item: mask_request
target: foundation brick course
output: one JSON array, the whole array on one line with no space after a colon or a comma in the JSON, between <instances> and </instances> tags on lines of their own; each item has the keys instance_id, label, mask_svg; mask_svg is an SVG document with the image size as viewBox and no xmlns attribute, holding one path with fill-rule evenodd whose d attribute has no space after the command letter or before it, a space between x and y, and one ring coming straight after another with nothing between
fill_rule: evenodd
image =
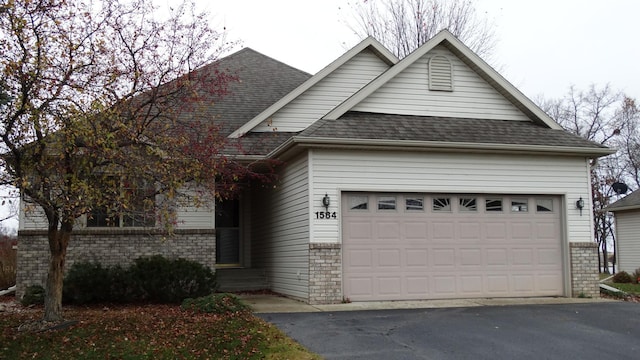
<instances>
[{"instance_id":1,"label":"foundation brick course","mask_svg":"<svg viewBox=\"0 0 640 360\"><path fill-rule=\"evenodd\" d=\"M311 243L309 250L309 298L308 302L311 304L333 304L343 302L342 291L342 279L341 244L325 243Z\"/></svg>"},{"instance_id":2,"label":"foundation brick course","mask_svg":"<svg viewBox=\"0 0 640 360\"><path fill-rule=\"evenodd\" d=\"M81 229L74 232L69 243L65 267L66 272L77 262L98 262L105 266L112 266L117 265L128 266L138 257L160 255L170 258L182 258L198 262L209 267L214 271L215 263L215 230L175 230L174 234L169 236L159 231L120 229L98 230L87 230ZM46 231L27 230L19 232L18 237L16 287L16 295L18 299L22 297L26 288L31 285L44 285L48 271L49 252Z\"/></svg>"},{"instance_id":3,"label":"foundation brick course","mask_svg":"<svg viewBox=\"0 0 640 360\"><path fill-rule=\"evenodd\" d=\"M572 242L570 245L571 271L571 283L572 297L591 297L595 298L600 296L599 288L598 261L598 251L597 244L593 242Z\"/></svg>"}]
</instances>

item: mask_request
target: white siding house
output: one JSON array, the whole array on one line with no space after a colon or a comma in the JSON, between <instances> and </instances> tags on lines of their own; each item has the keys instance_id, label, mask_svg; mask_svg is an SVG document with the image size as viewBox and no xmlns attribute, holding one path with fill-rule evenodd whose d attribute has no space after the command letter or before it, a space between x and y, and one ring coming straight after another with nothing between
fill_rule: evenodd
<instances>
[{"instance_id":1,"label":"white siding house","mask_svg":"<svg viewBox=\"0 0 640 360\"><path fill-rule=\"evenodd\" d=\"M640 190L637 190L607 207L607 210L613 212L615 217L616 245L616 258L619 271L625 271L631 274L636 270L640 268Z\"/></svg>"},{"instance_id":2,"label":"white siding house","mask_svg":"<svg viewBox=\"0 0 640 360\"><path fill-rule=\"evenodd\" d=\"M592 235L589 159L610 154L612 150L568 133L523 94L451 34L444 30L401 61L374 39L367 38L312 77L247 48L222 60L217 68L234 70L240 81L209 111L224 120L229 141L241 145L245 152L229 151L239 162L276 164L277 181L269 184L246 180L237 200L230 199L214 207L178 209L178 235L191 247L156 250L187 257L199 246L197 260L227 272L247 268L262 270L270 290L311 303L338 303L345 300L362 301L493 297L598 295L597 250ZM33 237L33 245L42 240L40 220L21 215L21 237ZM617 220L625 238L639 229L623 215ZM142 234L150 229L108 231L111 237ZM23 285L34 281L36 270L22 274ZM640 253L640 247L626 243L628 257ZM88 240L108 230L83 232ZM584 199L584 209L575 208L577 199Z\"/></svg>"}]
</instances>

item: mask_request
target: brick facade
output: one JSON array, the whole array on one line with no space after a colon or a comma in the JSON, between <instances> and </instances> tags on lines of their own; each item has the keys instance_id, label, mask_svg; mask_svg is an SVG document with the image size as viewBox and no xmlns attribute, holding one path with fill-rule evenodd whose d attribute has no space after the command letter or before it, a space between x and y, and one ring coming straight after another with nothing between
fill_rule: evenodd
<instances>
[{"instance_id":1,"label":"brick facade","mask_svg":"<svg viewBox=\"0 0 640 360\"><path fill-rule=\"evenodd\" d=\"M597 244L593 242L571 242L570 246L571 272L571 297L599 297L599 293L598 256L598 251Z\"/></svg>"},{"instance_id":2,"label":"brick facade","mask_svg":"<svg viewBox=\"0 0 640 360\"><path fill-rule=\"evenodd\" d=\"M168 236L164 233L145 230L115 229L101 230L89 230L81 229L73 232L69 245L65 269L67 270L76 262L84 261L99 262L105 266L120 265L127 266L137 258L144 256L161 255L170 258L183 258L195 261L214 269L215 263L215 230L176 230L174 235ZM49 253L46 231L23 230L18 233L18 250L17 254L16 295L18 299L22 297L26 288L31 285L44 285L47 276Z\"/></svg>"},{"instance_id":3,"label":"brick facade","mask_svg":"<svg viewBox=\"0 0 640 360\"><path fill-rule=\"evenodd\" d=\"M343 302L342 291L342 273L341 244L325 243L311 243L309 249L309 297L308 302L311 304L333 304Z\"/></svg>"}]
</instances>

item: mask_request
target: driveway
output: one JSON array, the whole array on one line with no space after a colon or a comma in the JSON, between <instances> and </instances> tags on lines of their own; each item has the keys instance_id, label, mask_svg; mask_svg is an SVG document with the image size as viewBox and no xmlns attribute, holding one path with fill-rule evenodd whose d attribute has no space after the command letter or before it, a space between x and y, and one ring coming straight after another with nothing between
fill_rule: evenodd
<instances>
[{"instance_id":1,"label":"driveway","mask_svg":"<svg viewBox=\"0 0 640 360\"><path fill-rule=\"evenodd\" d=\"M266 313L257 315L274 324L310 350L328 359L475 359L536 359L583 359L625 359L640 358L640 304L623 302L547 305L489 306L482 307L332 312L294 313Z\"/></svg>"}]
</instances>

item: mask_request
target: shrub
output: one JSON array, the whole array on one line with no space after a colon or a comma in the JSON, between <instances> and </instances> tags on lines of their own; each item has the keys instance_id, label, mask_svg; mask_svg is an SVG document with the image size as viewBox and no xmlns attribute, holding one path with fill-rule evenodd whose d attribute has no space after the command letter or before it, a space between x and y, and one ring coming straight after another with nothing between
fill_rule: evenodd
<instances>
[{"instance_id":1,"label":"shrub","mask_svg":"<svg viewBox=\"0 0 640 360\"><path fill-rule=\"evenodd\" d=\"M639 268L635 270L632 275L632 282L636 284L640 283L640 268Z\"/></svg>"},{"instance_id":2,"label":"shrub","mask_svg":"<svg viewBox=\"0 0 640 360\"><path fill-rule=\"evenodd\" d=\"M210 294L216 290L217 285L215 279L215 274L207 267L195 262L180 258L172 260L167 259L161 256L154 256L150 257L142 258L137 259L130 269L132 273L133 278L137 280L140 287L144 293L145 299L152 302L165 303L179 303L188 298L204 296Z\"/></svg>"},{"instance_id":3,"label":"shrub","mask_svg":"<svg viewBox=\"0 0 640 360\"><path fill-rule=\"evenodd\" d=\"M615 274L612 279L614 283L628 283L632 282L632 278L630 274L625 271L622 271Z\"/></svg>"},{"instance_id":4,"label":"shrub","mask_svg":"<svg viewBox=\"0 0 640 360\"><path fill-rule=\"evenodd\" d=\"M183 259L170 260L160 256L139 258L127 269L120 266L104 267L99 264L86 262L74 264L69 271L65 279L63 292L65 301L80 304L106 302L125 303L140 302L163 303L174 303L178 304L185 299L207 295L216 290L215 274L207 267L195 262Z\"/></svg>"},{"instance_id":5,"label":"shrub","mask_svg":"<svg viewBox=\"0 0 640 360\"><path fill-rule=\"evenodd\" d=\"M204 313L225 314L231 312L239 312L249 310L248 306L242 303L240 299L233 295L224 293L225 294L213 294L206 296L193 299L193 298L185 299L181 305L182 309L191 311Z\"/></svg>"},{"instance_id":6,"label":"shrub","mask_svg":"<svg viewBox=\"0 0 640 360\"><path fill-rule=\"evenodd\" d=\"M106 301L111 298L109 292L111 281L110 270L97 263L81 262L73 265L68 272L64 281L63 292L63 301L80 304L94 303Z\"/></svg>"},{"instance_id":7,"label":"shrub","mask_svg":"<svg viewBox=\"0 0 640 360\"><path fill-rule=\"evenodd\" d=\"M16 242L8 239L0 239L0 291L16 284L16 267L17 263L16 256L16 250L12 249L15 244L16 246Z\"/></svg>"},{"instance_id":8,"label":"shrub","mask_svg":"<svg viewBox=\"0 0 640 360\"><path fill-rule=\"evenodd\" d=\"M23 306L36 305L40 305L44 304L45 290L42 286L38 285L32 285L25 288L25 293L21 299L21 303Z\"/></svg>"}]
</instances>

